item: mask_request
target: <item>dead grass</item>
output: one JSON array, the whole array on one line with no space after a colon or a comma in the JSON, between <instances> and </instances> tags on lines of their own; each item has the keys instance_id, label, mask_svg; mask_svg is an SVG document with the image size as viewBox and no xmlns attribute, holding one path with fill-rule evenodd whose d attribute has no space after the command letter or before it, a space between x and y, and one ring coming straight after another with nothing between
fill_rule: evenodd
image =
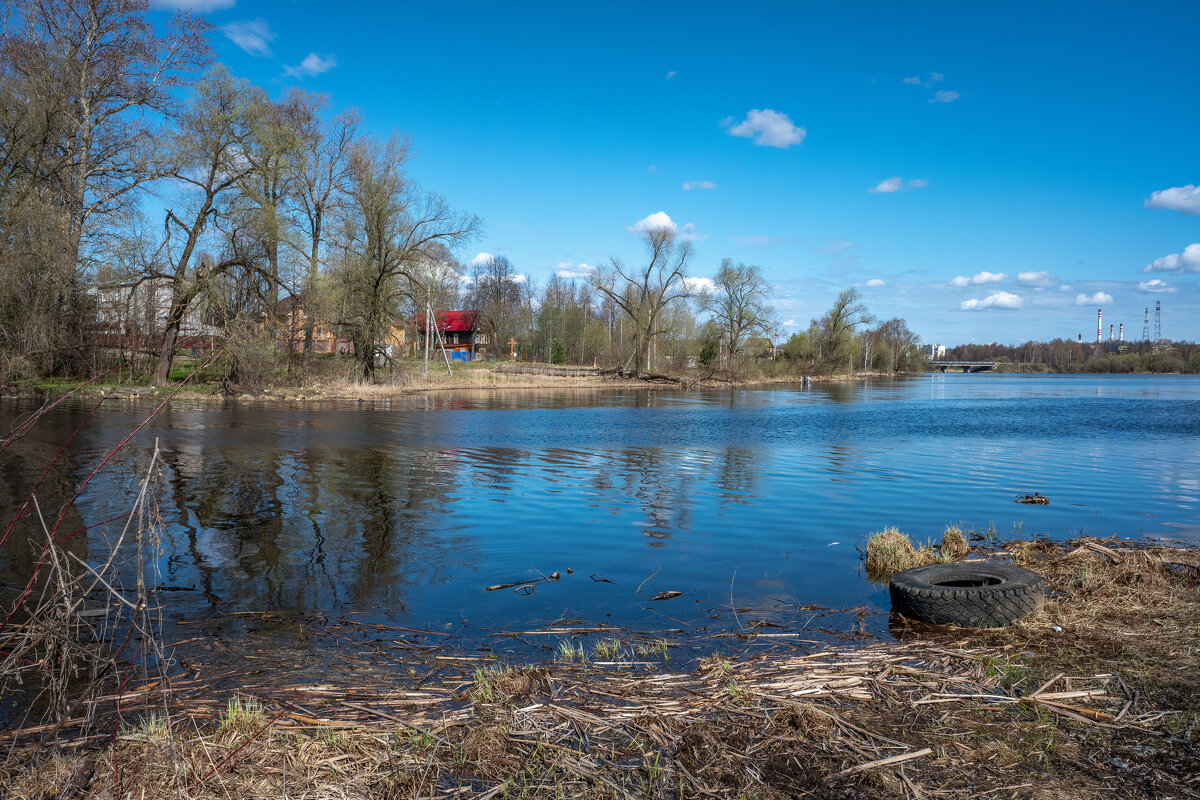
<instances>
[{"instance_id":1,"label":"dead grass","mask_svg":"<svg viewBox=\"0 0 1200 800\"><path fill-rule=\"evenodd\" d=\"M463 654L445 660L464 667L436 683L375 688L275 682L243 687L236 705L214 700L203 679L176 680L163 712L79 742L8 733L9 758L0 771L0 795L25 800L50 797L309 798L692 798L873 797L1148 798L1200 797L1200 698L1194 679L1200 672L1200 559L1194 550L1120 547L1111 542L1083 539L1064 546L1036 541L975 554L997 558L1021 551L1053 593L1043 614L1003 630L969 630L893 622L897 639L842 649L801 650L783 647L755 655L709 657L694 670L670 671L664 665L608 669L574 661L508 667Z\"/></svg>"},{"instance_id":2,"label":"dead grass","mask_svg":"<svg viewBox=\"0 0 1200 800\"><path fill-rule=\"evenodd\" d=\"M865 564L869 579L876 582L886 582L894 572L927 565L961 560L968 555L970 548L965 536L957 526L948 526L944 531L940 547L928 542L916 548L909 537L893 526L870 536L867 544Z\"/></svg>"}]
</instances>

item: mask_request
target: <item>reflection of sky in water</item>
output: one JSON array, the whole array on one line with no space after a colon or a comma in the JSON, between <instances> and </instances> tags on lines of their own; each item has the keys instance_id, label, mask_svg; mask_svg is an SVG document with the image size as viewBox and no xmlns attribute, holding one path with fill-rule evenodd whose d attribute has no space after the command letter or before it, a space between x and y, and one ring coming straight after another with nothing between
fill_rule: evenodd
<instances>
[{"instance_id":1,"label":"reflection of sky in water","mask_svg":"<svg viewBox=\"0 0 1200 800\"><path fill-rule=\"evenodd\" d=\"M729 600L732 581L738 604L812 603L842 607L886 602L884 592L859 576L857 546L872 532L894 524L917 539L937 537L948 522L998 534L1166 536L1200 543L1200 380L1192 378L953 375L883 383L684 394L627 391L428 395L382 403L257 408L178 404L156 421L89 488L78 509L83 525L109 518L127 506L157 438L163 451L160 497L167 534L159 564L167 584L186 588L171 600L188 614L228 613L233 610L366 611L368 618L408 625L463 628L520 627L562 615L645 627ZM5 485L0 504L10 509L86 410L58 412L0 458ZM145 406L107 403L69 452L70 463L50 480L64 492L147 411ZM563 575L527 596L482 587L538 577L536 570ZM29 562L26 544L9 545L3 583L14 584ZM103 558L112 532L102 528L78 546L94 561ZM1013 495L1036 490L1054 499L1050 506L1017 506ZM645 597L668 588L686 593L668 604L646 604ZM8 428L16 407L0 407L0 426Z\"/></svg>"}]
</instances>

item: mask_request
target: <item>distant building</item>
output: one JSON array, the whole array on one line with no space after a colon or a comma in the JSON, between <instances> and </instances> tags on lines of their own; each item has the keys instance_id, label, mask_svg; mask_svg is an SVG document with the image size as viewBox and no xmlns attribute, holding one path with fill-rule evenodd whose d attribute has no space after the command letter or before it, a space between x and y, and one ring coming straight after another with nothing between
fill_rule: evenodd
<instances>
[{"instance_id":1,"label":"distant building","mask_svg":"<svg viewBox=\"0 0 1200 800\"><path fill-rule=\"evenodd\" d=\"M173 288L168 279L152 279L129 285L104 283L89 290L96 304L95 335L97 340L105 347L130 347L148 349L156 347L160 344L172 306ZM209 349L221 334L221 330L205 321L206 311L202 302L192 302L180 323L178 334L181 345Z\"/></svg>"},{"instance_id":2,"label":"distant building","mask_svg":"<svg viewBox=\"0 0 1200 800\"><path fill-rule=\"evenodd\" d=\"M757 361L773 360L774 356L774 347L770 339L765 337L751 337L747 339L742 348L743 353Z\"/></svg>"},{"instance_id":3,"label":"distant building","mask_svg":"<svg viewBox=\"0 0 1200 800\"><path fill-rule=\"evenodd\" d=\"M308 320L303 307L304 298L303 293L300 297L290 296L283 298L277 305L276 317L279 327L278 350L288 350L289 344L293 353L303 353ZM321 354L338 353L346 354L355 352L352 340L346 336L340 336L319 324L314 324L312 335L312 352ZM398 331L398 339L393 335L392 339L398 341L402 347L404 340L404 330L394 328L393 334ZM392 356L392 341L385 342L385 350Z\"/></svg>"},{"instance_id":4,"label":"distant building","mask_svg":"<svg viewBox=\"0 0 1200 800\"><path fill-rule=\"evenodd\" d=\"M460 310L456 311L434 311L435 323L445 347L451 358L463 361L480 360L492 352L492 345L485 334L477 328L479 312L475 310ZM424 312L418 312L416 319L418 338L417 345L422 351L425 346L426 316ZM430 344L434 348L440 347L436 335Z\"/></svg>"},{"instance_id":5,"label":"distant building","mask_svg":"<svg viewBox=\"0 0 1200 800\"><path fill-rule=\"evenodd\" d=\"M927 344L922 346L923 351L927 359L932 360L938 360L946 358L946 350L945 346L938 344Z\"/></svg>"}]
</instances>

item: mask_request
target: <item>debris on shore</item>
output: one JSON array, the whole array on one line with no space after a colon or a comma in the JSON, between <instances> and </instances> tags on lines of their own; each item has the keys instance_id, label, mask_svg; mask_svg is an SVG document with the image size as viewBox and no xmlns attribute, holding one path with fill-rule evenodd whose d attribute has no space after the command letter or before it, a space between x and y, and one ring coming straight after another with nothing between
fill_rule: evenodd
<instances>
[{"instance_id":1,"label":"debris on shore","mask_svg":"<svg viewBox=\"0 0 1200 800\"><path fill-rule=\"evenodd\" d=\"M714 655L686 669L669 665L663 649L639 647L613 629L589 657L567 629L553 658L541 663L504 665L480 654L439 651L437 667L414 682L355 686L296 679L268 671L222 695L204 674L122 688L117 694L94 698L88 723L32 726L0 734L8 756L0 772L0 793L13 798L44 798L48 787L83 797L530 798L823 797L1200 797L1200 696L1193 681L1200 664L1200 558L1193 549L1124 546L1111 540L1083 539L1064 545L1038 540L972 553L972 557L1005 558L1040 572L1051 592L1043 613L1008 628L983 632L893 621L893 639L852 647L798 645L794 638L755 638L760 651Z\"/></svg>"}]
</instances>

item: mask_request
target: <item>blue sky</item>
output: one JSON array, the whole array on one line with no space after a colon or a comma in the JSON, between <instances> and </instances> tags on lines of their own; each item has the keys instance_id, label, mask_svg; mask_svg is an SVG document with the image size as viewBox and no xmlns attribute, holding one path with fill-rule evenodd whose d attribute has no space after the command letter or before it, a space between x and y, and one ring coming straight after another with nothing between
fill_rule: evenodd
<instances>
[{"instance_id":1,"label":"blue sky","mask_svg":"<svg viewBox=\"0 0 1200 800\"><path fill-rule=\"evenodd\" d=\"M293 84L328 94L334 107L357 106L370 132L408 134L415 148L412 177L485 220L486 230L463 260L482 252L505 256L540 285L556 272L578 274L613 257L635 263L642 253L631 227L660 211L696 242L692 276L712 276L723 257L763 267L784 332L806 327L846 286L858 286L877 318L904 317L925 342L1002 341L1095 335L1096 308L1103 307L1105 324L1125 322L1127 338L1140 336L1144 308L1162 301L1164 337L1200 341L1200 64L1196 59L1200 3L898 3L894 2L760 3L738 9L728 3L387 3L244 0L153 0L162 20L168 7L188 5L218 27L212 39L219 60L274 94Z\"/></svg>"}]
</instances>

